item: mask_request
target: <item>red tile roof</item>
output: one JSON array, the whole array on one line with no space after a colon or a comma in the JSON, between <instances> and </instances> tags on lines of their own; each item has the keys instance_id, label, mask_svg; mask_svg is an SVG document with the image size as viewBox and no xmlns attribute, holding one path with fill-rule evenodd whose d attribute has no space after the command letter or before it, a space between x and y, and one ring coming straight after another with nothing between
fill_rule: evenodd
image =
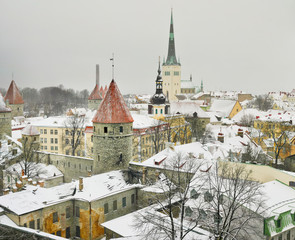
<instances>
[{"instance_id":1,"label":"red tile roof","mask_svg":"<svg viewBox=\"0 0 295 240\"><path fill-rule=\"evenodd\" d=\"M9 104L23 104L24 102L19 90L17 86L14 81L15 80L12 80L8 90L4 98L5 102L8 100Z\"/></svg>"},{"instance_id":2,"label":"red tile roof","mask_svg":"<svg viewBox=\"0 0 295 240\"><path fill-rule=\"evenodd\" d=\"M104 99L100 105L92 121L92 122L103 123L130 123L134 121L124 100L122 95L121 94L117 85L113 79L110 84L109 88Z\"/></svg>"},{"instance_id":3,"label":"red tile roof","mask_svg":"<svg viewBox=\"0 0 295 240\"><path fill-rule=\"evenodd\" d=\"M95 86L95 87L89 97L88 100L102 100L102 97L100 93L99 92L99 87L97 83Z\"/></svg>"}]
</instances>

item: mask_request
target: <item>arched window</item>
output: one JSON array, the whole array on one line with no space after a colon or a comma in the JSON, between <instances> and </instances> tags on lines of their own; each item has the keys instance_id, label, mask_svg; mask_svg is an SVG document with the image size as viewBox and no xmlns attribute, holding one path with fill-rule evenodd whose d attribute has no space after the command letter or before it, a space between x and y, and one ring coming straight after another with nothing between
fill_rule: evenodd
<instances>
[{"instance_id":1,"label":"arched window","mask_svg":"<svg viewBox=\"0 0 295 240\"><path fill-rule=\"evenodd\" d=\"M158 114L158 109L157 110L156 108L155 113Z\"/></svg>"}]
</instances>

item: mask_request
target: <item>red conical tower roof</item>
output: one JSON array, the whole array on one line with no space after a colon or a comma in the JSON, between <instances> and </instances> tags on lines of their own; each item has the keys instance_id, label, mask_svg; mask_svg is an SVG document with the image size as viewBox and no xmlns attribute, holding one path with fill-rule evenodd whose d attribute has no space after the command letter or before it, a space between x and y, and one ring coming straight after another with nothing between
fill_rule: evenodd
<instances>
[{"instance_id":1,"label":"red conical tower roof","mask_svg":"<svg viewBox=\"0 0 295 240\"><path fill-rule=\"evenodd\" d=\"M89 97L88 100L102 100L102 97L100 93L99 92L99 87L97 83L95 86L95 87Z\"/></svg>"},{"instance_id":2,"label":"red conical tower roof","mask_svg":"<svg viewBox=\"0 0 295 240\"><path fill-rule=\"evenodd\" d=\"M104 99L100 105L92 121L92 122L103 123L131 123L134 121L124 100L122 95L121 94L117 85L113 79L110 84L109 88Z\"/></svg>"},{"instance_id":3,"label":"red conical tower roof","mask_svg":"<svg viewBox=\"0 0 295 240\"><path fill-rule=\"evenodd\" d=\"M19 90L17 86L14 81L15 80L12 80L8 90L4 98L5 102L8 100L9 104L23 104L24 102Z\"/></svg>"},{"instance_id":4,"label":"red conical tower roof","mask_svg":"<svg viewBox=\"0 0 295 240\"><path fill-rule=\"evenodd\" d=\"M101 85L99 92L102 97L103 99L104 97L104 91L102 86Z\"/></svg>"}]
</instances>

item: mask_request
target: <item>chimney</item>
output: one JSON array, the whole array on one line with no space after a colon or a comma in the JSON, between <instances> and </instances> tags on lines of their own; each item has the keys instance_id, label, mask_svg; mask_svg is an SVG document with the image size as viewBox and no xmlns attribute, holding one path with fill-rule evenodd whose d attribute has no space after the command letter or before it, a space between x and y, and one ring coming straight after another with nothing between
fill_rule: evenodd
<instances>
[{"instance_id":1,"label":"chimney","mask_svg":"<svg viewBox=\"0 0 295 240\"><path fill-rule=\"evenodd\" d=\"M217 140L221 142L222 143L224 143L224 134L220 132L219 134L218 132L218 136Z\"/></svg>"},{"instance_id":2,"label":"chimney","mask_svg":"<svg viewBox=\"0 0 295 240\"><path fill-rule=\"evenodd\" d=\"M41 180L39 182L38 180L38 184L40 187L44 187L44 182L45 181Z\"/></svg>"},{"instance_id":3,"label":"chimney","mask_svg":"<svg viewBox=\"0 0 295 240\"><path fill-rule=\"evenodd\" d=\"M37 186L37 182L35 181L32 182L33 186Z\"/></svg>"},{"instance_id":4,"label":"chimney","mask_svg":"<svg viewBox=\"0 0 295 240\"><path fill-rule=\"evenodd\" d=\"M83 189L83 177L79 177L79 191L82 191Z\"/></svg>"},{"instance_id":5,"label":"chimney","mask_svg":"<svg viewBox=\"0 0 295 240\"><path fill-rule=\"evenodd\" d=\"M18 189L20 189L22 187L22 183L19 179L16 183L17 190Z\"/></svg>"},{"instance_id":6,"label":"chimney","mask_svg":"<svg viewBox=\"0 0 295 240\"><path fill-rule=\"evenodd\" d=\"M25 175L24 170L23 168L22 170L22 176L24 176Z\"/></svg>"},{"instance_id":7,"label":"chimney","mask_svg":"<svg viewBox=\"0 0 295 240\"><path fill-rule=\"evenodd\" d=\"M239 127L237 135L243 138L243 129L240 129Z\"/></svg>"},{"instance_id":8,"label":"chimney","mask_svg":"<svg viewBox=\"0 0 295 240\"><path fill-rule=\"evenodd\" d=\"M14 185L12 191L13 193L17 192L17 187L15 186Z\"/></svg>"},{"instance_id":9,"label":"chimney","mask_svg":"<svg viewBox=\"0 0 295 240\"><path fill-rule=\"evenodd\" d=\"M3 190L3 195L5 195L9 194L9 189L7 188Z\"/></svg>"},{"instance_id":10,"label":"chimney","mask_svg":"<svg viewBox=\"0 0 295 240\"><path fill-rule=\"evenodd\" d=\"M27 175L24 175L20 178L24 186L25 185L27 184Z\"/></svg>"},{"instance_id":11,"label":"chimney","mask_svg":"<svg viewBox=\"0 0 295 240\"><path fill-rule=\"evenodd\" d=\"M28 184L31 185L32 185L32 179L30 177L28 180Z\"/></svg>"},{"instance_id":12,"label":"chimney","mask_svg":"<svg viewBox=\"0 0 295 240\"><path fill-rule=\"evenodd\" d=\"M99 64L96 64L96 83L99 87Z\"/></svg>"},{"instance_id":13,"label":"chimney","mask_svg":"<svg viewBox=\"0 0 295 240\"><path fill-rule=\"evenodd\" d=\"M91 177L92 175L92 174L91 170L88 170L88 177Z\"/></svg>"}]
</instances>

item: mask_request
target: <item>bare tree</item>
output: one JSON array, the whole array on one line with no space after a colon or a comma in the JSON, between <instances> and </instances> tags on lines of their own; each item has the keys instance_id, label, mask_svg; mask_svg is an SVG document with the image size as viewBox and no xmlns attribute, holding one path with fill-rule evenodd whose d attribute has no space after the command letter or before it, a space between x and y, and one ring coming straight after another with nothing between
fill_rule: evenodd
<instances>
[{"instance_id":1,"label":"bare tree","mask_svg":"<svg viewBox=\"0 0 295 240\"><path fill-rule=\"evenodd\" d=\"M273 104L273 100L267 95L258 95L254 101L254 104L259 110L266 111L272 108Z\"/></svg>"},{"instance_id":2,"label":"bare tree","mask_svg":"<svg viewBox=\"0 0 295 240\"><path fill-rule=\"evenodd\" d=\"M240 120L240 124L243 126L249 127L253 126L254 121L255 117L254 115L250 114L244 114L241 118Z\"/></svg>"},{"instance_id":3,"label":"bare tree","mask_svg":"<svg viewBox=\"0 0 295 240\"><path fill-rule=\"evenodd\" d=\"M160 234L164 235L163 239L191 239L193 234L199 226L212 233L213 238L220 240L223 239L253 239L253 236L261 237L262 232L258 223L262 224L262 219L259 215L263 205L261 185L251 178L251 173L245 169L242 165L230 165L227 163L199 162L192 154L184 155L176 154L170 164L165 166L162 172L167 179L158 182L158 186L162 191L162 195L153 195L153 209L145 211L144 213L139 214L135 227L143 231L145 239L156 239ZM186 172L185 169L192 169Z\"/></svg>"},{"instance_id":4,"label":"bare tree","mask_svg":"<svg viewBox=\"0 0 295 240\"><path fill-rule=\"evenodd\" d=\"M68 116L64 123L66 128L65 133L65 145L70 145L71 149L71 155L75 157L76 149L80 146L82 138L84 134L85 122L85 116L83 115L79 115L78 113L74 113L72 116Z\"/></svg>"},{"instance_id":5,"label":"bare tree","mask_svg":"<svg viewBox=\"0 0 295 240\"><path fill-rule=\"evenodd\" d=\"M147 132L150 136L151 134L152 146L154 150L153 153L156 154L162 150L166 141L166 137L165 130L166 129L168 124L160 120L155 120L157 121L155 125L147 130Z\"/></svg>"},{"instance_id":6,"label":"bare tree","mask_svg":"<svg viewBox=\"0 0 295 240\"><path fill-rule=\"evenodd\" d=\"M278 166L278 160L280 156L281 151L286 147L287 140L287 136L285 131L282 131L279 137L276 137L276 135L274 131L271 131L271 136L273 140L274 146L275 165L276 169Z\"/></svg>"}]
</instances>

